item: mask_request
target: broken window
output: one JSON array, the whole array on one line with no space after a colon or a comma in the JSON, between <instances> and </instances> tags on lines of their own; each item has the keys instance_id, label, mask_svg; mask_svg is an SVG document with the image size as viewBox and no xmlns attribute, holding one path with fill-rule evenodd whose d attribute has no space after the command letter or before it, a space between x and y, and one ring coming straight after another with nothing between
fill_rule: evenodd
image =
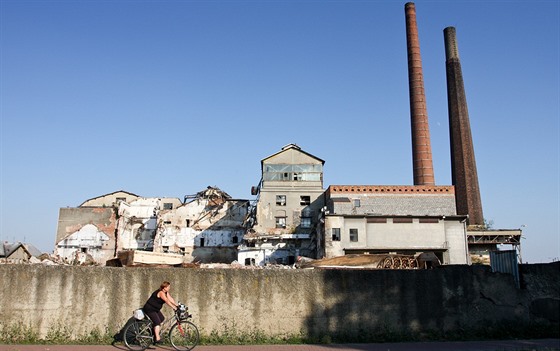
<instances>
[{"instance_id":1,"label":"broken window","mask_svg":"<svg viewBox=\"0 0 560 351\"><path fill-rule=\"evenodd\" d=\"M300 205L304 206L309 205L310 205L310 196L300 196Z\"/></svg>"},{"instance_id":2,"label":"broken window","mask_svg":"<svg viewBox=\"0 0 560 351\"><path fill-rule=\"evenodd\" d=\"M332 241L340 241L340 228L332 228Z\"/></svg>"},{"instance_id":3,"label":"broken window","mask_svg":"<svg viewBox=\"0 0 560 351\"><path fill-rule=\"evenodd\" d=\"M164 203L163 205L163 209L166 210L174 209L173 208L173 204L171 203Z\"/></svg>"},{"instance_id":4,"label":"broken window","mask_svg":"<svg viewBox=\"0 0 560 351\"><path fill-rule=\"evenodd\" d=\"M276 217L276 228L286 228L286 217Z\"/></svg>"},{"instance_id":5,"label":"broken window","mask_svg":"<svg viewBox=\"0 0 560 351\"><path fill-rule=\"evenodd\" d=\"M287 164L267 164L264 169L263 176L263 180L268 181L321 181L322 177L322 164L301 164L297 165Z\"/></svg>"},{"instance_id":6,"label":"broken window","mask_svg":"<svg viewBox=\"0 0 560 351\"><path fill-rule=\"evenodd\" d=\"M353 229L349 229L349 234L351 243L352 242L357 242L358 240L358 229L351 228Z\"/></svg>"},{"instance_id":7,"label":"broken window","mask_svg":"<svg viewBox=\"0 0 560 351\"><path fill-rule=\"evenodd\" d=\"M301 222L300 224L301 228L311 228L311 223L312 225L311 218L309 217L303 217L301 218Z\"/></svg>"},{"instance_id":8,"label":"broken window","mask_svg":"<svg viewBox=\"0 0 560 351\"><path fill-rule=\"evenodd\" d=\"M276 195L276 205L279 206L286 206L286 195Z\"/></svg>"}]
</instances>

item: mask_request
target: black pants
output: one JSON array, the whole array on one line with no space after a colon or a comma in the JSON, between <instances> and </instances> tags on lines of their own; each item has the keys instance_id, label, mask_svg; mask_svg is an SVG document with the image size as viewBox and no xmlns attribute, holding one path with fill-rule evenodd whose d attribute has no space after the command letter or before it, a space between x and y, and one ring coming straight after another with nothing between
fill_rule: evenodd
<instances>
[{"instance_id":1,"label":"black pants","mask_svg":"<svg viewBox=\"0 0 560 351\"><path fill-rule=\"evenodd\" d=\"M165 318L161 311L144 311L152 321L154 326L154 327L162 324Z\"/></svg>"}]
</instances>

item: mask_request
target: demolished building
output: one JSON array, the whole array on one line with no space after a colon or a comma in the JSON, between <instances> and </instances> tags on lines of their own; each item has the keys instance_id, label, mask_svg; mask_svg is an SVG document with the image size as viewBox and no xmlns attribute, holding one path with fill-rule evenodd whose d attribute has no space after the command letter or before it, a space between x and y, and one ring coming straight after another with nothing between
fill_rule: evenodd
<instances>
[{"instance_id":1,"label":"demolished building","mask_svg":"<svg viewBox=\"0 0 560 351\"><path fill-rule=\"evenodd\" d=\"M116 255L116 234L118 207L119 203L125 201L132 201L140 197L135 194L120 190L115 192L88 199L77 207L60 208L59 213L57 231L55 242L54 255L67 262L73 262L77 259L82 262L88 258L95 262L102 264Z\"/></svg>"},{"instance_id":2,"label":"demolished building","mask_svg":"<svg viewBox=\"0 0 560 351\"><path fill-rule=\"evenodd\" d=\"M154 239L154 252L172 252L179 253L191 258L191 261L206 263L230 263L237 259L237 247L242 242L245 232L245 227L249 205L249 200L233 199L226 193L217 188L209 187L193 196L185 196L185 203L176 209L163 211L159 215L157 221L157 232Z\"/></svg>"},{"instance_id":3,"label":"demolished building","mask_svg":"<svg viewBox=\"0 0 560 351\"><path fill-rule=\"evenodd\" d=\"M100 265L118 257L127 262L126 252L140 251L160 253L179 254L183 262L205 262L229 263L237 258L237 245L242 239L245 232L245 223L250 201L232 199L228 194L215 187L209 187L195 195L185 197L184 203L178 198L147 198L123 191L119 191L87 200L76 208L60 208L55 254L68 262L82 263L83 258L76 261L76 257L85 257ZM138 254L136 259L149 261L156 258Z\"/></svg>"}]
</instances>

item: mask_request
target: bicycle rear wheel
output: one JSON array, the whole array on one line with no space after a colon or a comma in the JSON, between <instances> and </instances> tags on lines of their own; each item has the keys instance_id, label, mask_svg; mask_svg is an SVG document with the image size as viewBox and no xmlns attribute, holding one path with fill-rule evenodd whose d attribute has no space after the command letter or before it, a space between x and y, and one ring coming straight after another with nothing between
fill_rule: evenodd
<instances>
[{"instance_id":1,"label":"bicycle rear wheel","mask_svg":"<svg viewBox=\"0 0 560 351\"><path fill-rule=\"evenodd\" d=\"M180 321L174 325L171 329L169 333L169 339L172 345L176 350L181 351L185 351L192 350L199 342L199 332L196 326L192 322L188 321Z\"/></svg>"},{"instance_id":2,"label":"bicycle rear wheel","mask_svg":"<svg viewBox=\"0 0 560 351\"><path fill-rule=\"evenodd\" d=\"M123 336L123 340L125 344L130 350L139 351L143 351L152 343L153 339L152 332L151 323L145 320L137 320L130 324L124 331Z\"/></svg>"}]
</instances>

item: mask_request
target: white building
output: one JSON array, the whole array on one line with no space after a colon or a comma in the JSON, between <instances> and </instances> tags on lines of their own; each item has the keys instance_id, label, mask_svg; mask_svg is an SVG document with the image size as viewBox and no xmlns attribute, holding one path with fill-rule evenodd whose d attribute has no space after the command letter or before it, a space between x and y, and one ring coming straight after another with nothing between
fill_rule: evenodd
<instances>
[{"instance_id":1,"label":"white building","mask_svg":"<svg viewBox=\"0 0 560 351\"><path fill-rule=\"evenodd\" d=\"M324 253L327 258L352 254L400 254L413 255L425 252L433 252L442 264L469 264L468 247L466 237L466 216L456 216L454 186L367 186L351 185L341 186L331 185L326 192L326 208L324 220L325 245Z\"/></svg>"}]
</instances>

